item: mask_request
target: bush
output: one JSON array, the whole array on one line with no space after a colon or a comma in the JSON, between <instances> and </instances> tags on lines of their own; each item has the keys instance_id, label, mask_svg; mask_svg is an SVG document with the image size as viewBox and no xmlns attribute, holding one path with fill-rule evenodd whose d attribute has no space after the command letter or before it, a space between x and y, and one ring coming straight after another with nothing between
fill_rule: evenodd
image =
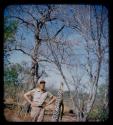
<instances>
[{"instance_id":1,"label":"bush","mask_svg":"<svg viewBox=\"0 0 113 125\"><path fill-rule=\"evenodd\" d=\"M92 110L89 114L87 120L90 121L97 121L99 119L98 114L98 110L96 109L97 110Z\"/></svg>"},{"instance_id":2,"label":"bush","mask_svg":"<svg viewBox=\"0 0 113 125\"><path fill-rule=\"evenodd\" d=\"M87 120L90 121L103 121L107 120L108 116L108 109L105 109L101 107L102 108L99 107L94 109L89 113Z\"/></svg>"},{"instance_id":3,"label":"bush","mask_svg":"<svg viewBox=\"0 0 113 125\"><path fill-rule=\"evenodd\" d=\"M106 121L108 118L108 107L107 109L103 108L99 110L99 114L97 115L99 115L99 119L102 121Z\"/></svg>"}]
</instances>

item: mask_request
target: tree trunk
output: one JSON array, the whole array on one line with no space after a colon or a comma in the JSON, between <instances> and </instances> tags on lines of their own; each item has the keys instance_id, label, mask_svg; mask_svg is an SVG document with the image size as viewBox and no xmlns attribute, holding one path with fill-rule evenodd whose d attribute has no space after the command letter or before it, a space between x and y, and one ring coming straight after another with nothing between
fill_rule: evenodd
<instances>
[{"instance_id":1,"label":"tree trunk","mask_svg":"<svg viewBox=\"0 0 113 125\"><path fill-rule=\"evenodd\" d=\"M100 75L101 63L101 58L98 62L97 69L97 73L96 78L94 82L94 85L92 89L91 98L89 98L87 105L87 106L85 114L85 121L87 118L89 113L90 113L96 98L97 89L98 85L99 75Z\"/></svg>"}]
</instances>

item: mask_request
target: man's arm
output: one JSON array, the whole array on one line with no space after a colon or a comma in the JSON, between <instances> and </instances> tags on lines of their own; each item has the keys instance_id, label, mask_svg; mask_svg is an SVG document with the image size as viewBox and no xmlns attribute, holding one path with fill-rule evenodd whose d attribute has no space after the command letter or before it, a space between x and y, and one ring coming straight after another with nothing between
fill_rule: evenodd
<instances>
[{"instance_id":1,"label":"man's arm","mask_svg":"<svg viewBox=\"0 0 113 125\"><path fill-rule=\"evenodd\" d=\"M31 95L31 91L28 92L24 94L24 97L31 105L32 101L28 98L30 97L27 97Z\"/></svg>"},{"instance_id":2,"label":"man's arm","mask_svg":"<svg viewBox=\"0 0 113 125\"><path fill-rule=\"evenodd\" d=\"M31 96L34 91L35 90L32 90L24 94L24 98L32 105L30 106L36 106L36 103L32 102L29 98L28 96Z\"/></svg>"},{"instance_id":3,"label":"man's arm","mask_svg":"<svg viewBox=\"0 0 113 125\"><path fill-rule=\"evenodd\" d=\"M55 95L54 97L53 95L50 99L50 100L47 104L46 101L43 105L44 109L45 108L53 103L56 99Z\"/></svg>"},{"instance_id":4,"label":"man's arm","mask_svg":"<svg viewBox=\"0 0 113 125\"><path fill-rule=\"evenodd\" d=\"M56 99L55 95L54 97L53 95L50 99L50 101L45 105L47 106L53 103Z\"/></svg>"}]
</instances>

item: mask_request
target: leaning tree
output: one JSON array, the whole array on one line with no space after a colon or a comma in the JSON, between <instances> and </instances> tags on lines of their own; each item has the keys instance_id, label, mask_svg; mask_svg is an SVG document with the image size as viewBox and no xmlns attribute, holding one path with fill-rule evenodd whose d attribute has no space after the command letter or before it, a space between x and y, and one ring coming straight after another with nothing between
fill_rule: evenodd
<instances>
[{"instance_id":1,"label":"leaning tree","mask_svg":"<svg viewBox=\"0 0 113 125\"><path fill-rule=\"evenodd\" d=\"M64 7L66 10L68 8L68 12L66 14L65 12L67 11L62 11L65 16L60 16L59 14L59 19L63 21L67 27L72 28L75 32L75 34L79 34L80 38L79 41L78 49L81 49L81 53L80 51L78 55L75 50L74 53L74 57L78 57L75 59L76 58L72 58L70 65L71 67L71 71L75 68L73 67L77 67L83 71L86 76L87 80L88 81L84 82L84 86L86 86L87 94L88 94L87 98L84 102L83 108L81 110L80 107L80 103L74 107L77 114L78 111L77 118L80 121L84 121L86 120L89 113L90 112L95 101L98 85L102 75L103 75L103 73L102 68L107 65L105 63L107 59L108 61L108 12L106 7L104 6L99 6L79 5L73 6L69 8ZM74 77L72 74L72 80L74 84L75 88L75 98L77 98L78 103L79 101L79 97L77 96L78 92L77 89L78 83L80 87L80 85L82 76L80 76L80 75L76 77L76 70ZM106 76L103 77L108 77L108 71L107 69ZM77 66L72 64L73 62L77 63ZM62 73L62 75L65 80L66 78ZM73 48L75 47L76 50L76 46L71 47L73 51ZM71 13L71 15L69 15L69 10ZM78 64L76 60L76 59L78 59ZM68 68L69 70L69 66L68 64ZM86 88L84 87L83 87L84 89ZM67 21L66 19L67 16ZM72 55L71 58L73 55L72 53Z\"/></svg>"}]
</instances>

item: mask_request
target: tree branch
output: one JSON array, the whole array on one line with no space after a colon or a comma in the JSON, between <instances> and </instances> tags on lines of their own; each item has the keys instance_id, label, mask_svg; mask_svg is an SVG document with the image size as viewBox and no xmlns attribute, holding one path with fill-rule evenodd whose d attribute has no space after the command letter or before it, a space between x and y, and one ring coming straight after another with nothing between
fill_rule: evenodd
<instances>
[{"instance_id":1,"label":"tree branch","mask_svg":"<svg viewBox=\"0 0 113 125\"><path fill-rule=\"evenodd\" d=\"M6 51L19 51L30 57L35 61L36 61L35 57L34 59L32 55L24 51L23 49L15 47L16 48L10 48Z\"/></svg>"},{"instance_id":2,"label":"tree branch","mask_svg":"<svg viewBox=\"0 0 113 125\"><path fill-rule=\"evenodd\" d=\"M27 21L26 21L23 19L17 16L10 16L10 18L15 18L21 21L23 22L21 23L24 23L28 25L33 26L35 28L36 28L35 25Z\"/></svg>"}]
</instances>

